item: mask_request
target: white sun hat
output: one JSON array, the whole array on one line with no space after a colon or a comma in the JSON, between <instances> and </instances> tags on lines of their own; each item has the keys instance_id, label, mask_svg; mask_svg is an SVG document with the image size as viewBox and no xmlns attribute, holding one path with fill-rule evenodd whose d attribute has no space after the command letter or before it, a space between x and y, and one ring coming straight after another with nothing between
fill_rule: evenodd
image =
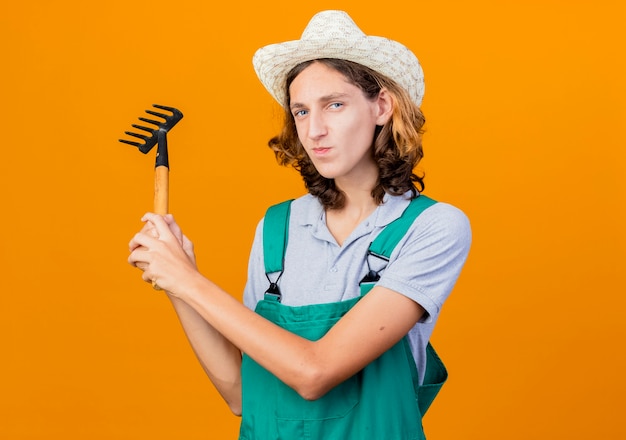
<instances>
[{"instance_id":1,"label":"white sun hat","mask_svg":"<svg viewBox=\"0 0 626 440\"><path fill-rule=\"evenodd\" d=\"M266 46L257 50L253 58L254 68L261 82L269 92L281 105L285 105L285 83L287 75L294 67L303 62L323 58L336 58L355 62L370 68L390 78L407 90L411 98L418 106L421 104L424 92L424 84L423 71L417 58L409 49L400 43L383 37L365 35L346 12L330 10L319 12L310 20L300 39Z\"/></svg>"}]
</instances>

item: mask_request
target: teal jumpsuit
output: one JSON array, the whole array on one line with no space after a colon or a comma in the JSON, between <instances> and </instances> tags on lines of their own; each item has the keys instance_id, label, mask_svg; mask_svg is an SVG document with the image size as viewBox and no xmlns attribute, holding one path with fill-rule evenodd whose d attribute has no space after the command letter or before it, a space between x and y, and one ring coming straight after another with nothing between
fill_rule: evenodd
<instances>
[{"instance_id":1,"label":"teal jumpsuit","mask_svg":"<svg viewBox=\"0 0 626 440\"><path fill-rule=\"evenodd\" d=\"M425 440L421 419L447 378L447 370L429 343L426 350L427 360L423 383L419 385L419 376L406 336L390 349L359 372L316 400L308 401L244 353L242 366L243 406L239 440ZM280 304L280 292L275 281L271 284L263 300L258 302L255 311L272 322L293 333L310 340L318 340L374 286L379 274L371 272L361 281L361 296L346 301L293 307ZM287 244L290 200L269 208L265 216L263 242L266 273L282 272L284 254ZM393 249L420 213L436 201L421 195L409 203L402 216L387 226L370 245L368 255L388 260Z\"/></svg>"}]
</instances>

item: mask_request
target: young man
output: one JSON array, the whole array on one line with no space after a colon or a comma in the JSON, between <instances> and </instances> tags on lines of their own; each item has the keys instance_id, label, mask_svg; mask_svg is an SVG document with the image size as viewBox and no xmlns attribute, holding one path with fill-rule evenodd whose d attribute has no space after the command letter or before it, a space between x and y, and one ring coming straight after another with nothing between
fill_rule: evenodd
<instances>
[{"instance_id":1,"label":"young man","mask_svg":"<svg viewBox=\"0 0 626 440\"><path fill-rule=\"evenodd\" d=\"M129 263L142 267L144 280L158 284L171 299L191 343L209 378L236 414L243 414L240 439L424 439L421 418L447 375L445 369L428 342L439 313L456 280L468 254L471 238L469 223L460 210L422 195L423 179L412 172L422 156L421 136L424 119L419 109L423 93L423 74L417 58L404 45L384 38L365 35L344 11L324 11L314 16L299 40L267 46L256 52L253 64L262 83L285 109L285 128L269 143L281 164L295 167L301 174L310 194L270 209L258 226L251 253L243 305L196 270L191 243L171 216L144 215L145 227L131 241Z\"/></svg>"}]
</instances>

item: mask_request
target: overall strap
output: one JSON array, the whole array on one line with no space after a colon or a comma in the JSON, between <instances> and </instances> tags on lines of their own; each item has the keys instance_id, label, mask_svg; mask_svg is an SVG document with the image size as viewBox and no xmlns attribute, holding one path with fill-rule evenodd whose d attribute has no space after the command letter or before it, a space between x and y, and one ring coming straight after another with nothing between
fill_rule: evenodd
<instances>
[{"instance_id":1,"label":"overall strap","mask_svg":"<svg viewBox=\"0 0 626 440\"><path fill-rule=\"evenodd\" d=\"M283 260L288 238L288 228L290 212L291 200L286 201L269 207L265 215L263 229L263 243L265 271L267 274L275 272L279 272L283 270Z\"/></svg>"},{"instance_id":2,"label":"overall strap","mask_svg":"<svg viewBox=\"0 0 626 440\"><path fill-rule=\"evenodd\" d=\"M273 295L279 302L281 297L277 284L278 280L270 281L269 274L283 271L284 257L288 240L288 229L291 203L293 199L269 207L265 215L263 229L263 241L265 273L271 286L266 293ZM394 248L406 233L417 217L426 209L437 202L423 194L412 200L401 216L389 224L384 229L370 245L368 252L368 258L370 255L388 260ZM379 274L370 272L363 280L368 282L377 281Z\"/></svg>"},{"instance_id":3,"label":"overall strap","mask_svg":"<svg viewBox=\"0 0 626 440\"><path fill-rule=\"evenodd\" d=\"M371 269L369 257L374 257L388 262L392 252L401 239L403 238L417 217L426 209L436 203L436 201L424 195L420 195L411 201L400 217L395 220L386 226L370 245L367 254L368 272L360 282L361 290L361 294L366 294L380 278L379 274L385 267L381 268L377 271Z\"/></svg>"},{"instance_id":4,"label":"overall strap","mask_svg":"<svg viewBox=\"0 0 626 440\"><path fill-rule=\"evenodd\" d=\"M423 211L438 202L426 196L421 195L412 200L401 216L388 225L384 229L371 244L368 253L368 257L373 256L388 261L395 247L407 232L415 220ZM425 414L445 382L448 376L446 368L429 341L426 348L426 366L422 385L418 385L417 368L414 363L412 370L414 374L413 378L417 396L417 401L421 416ZM377 272L371 270L361 282L361 293L366 293L380 277ZM413 362L414 358L407 338L403 338L403 343L406 354L406 358Z\"/></svg>"},{"instance_id":5,"label":"overall strap","mask_svg":"<svg viewBox=\"0 0 626 440\"><path fill-rule=\"evenodd\" d=\"M288 237L288 229L290 213L291 199L269 207L264 217L263 234L263 247L265 272L269 282L270 286L266 292L266 297L272 297L276 300L280 302L281 296L277 283L282 274L284 262L284 256L287 245ZM270 281L269 273L281 272L276 280Z\"/></svg>"},{"instance_id":6,"label":"overall strap","mask_svg":"<svg viewBox=\"0 0 626 440\"><path fill-rule=\"evenodd\" d=\"M438 202L426 196L421 195L413 199L400 217L389 224L384 229L371 244L369 249L369 253L378 257L388 260L393 250L397 244L404 236L415 220L423 211Z\"/></svg>"},{"instance_id":7,"label":"overall strap","mask_svg":"<svg viewBox=\"0 0 626 440\"><path fill-rule=\"evenodd\" d=\"M266 274L283 271L284 256L287 245L290 208L293 199L269 207L265 215L263 229L264 264ZM417 217L426 209L437 202L423 194L413 199L400 217L389 224L370 245L369 250L371 254L388 260L396 245L404 236Z\"/></svg>"}]
</instances>

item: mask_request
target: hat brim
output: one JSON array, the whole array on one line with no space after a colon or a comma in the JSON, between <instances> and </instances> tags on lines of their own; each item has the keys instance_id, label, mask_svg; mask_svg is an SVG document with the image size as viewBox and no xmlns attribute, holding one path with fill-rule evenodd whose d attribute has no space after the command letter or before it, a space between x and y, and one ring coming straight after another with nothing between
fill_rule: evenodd
<instances>
[{"instance_id":1,"label":"hat brim","mask_svg":"<svg viewBox=\"0 0 626 440\"><path fill-rule=\"evenodd\" d=\"M297 40L265 46L257 50L253 58L253 65L259 79L271 95L282 105L286 105L285 94L285 83L288 73L296 66L306 61L324 58L334 58L348 60L368 67L386 76L405 88L416 105L421 105L424 91L423 71L417 58L407 47L395 41L381 37L364 35L358 38L344 39L338 38Z\"/></svg>"}]
</instances>

